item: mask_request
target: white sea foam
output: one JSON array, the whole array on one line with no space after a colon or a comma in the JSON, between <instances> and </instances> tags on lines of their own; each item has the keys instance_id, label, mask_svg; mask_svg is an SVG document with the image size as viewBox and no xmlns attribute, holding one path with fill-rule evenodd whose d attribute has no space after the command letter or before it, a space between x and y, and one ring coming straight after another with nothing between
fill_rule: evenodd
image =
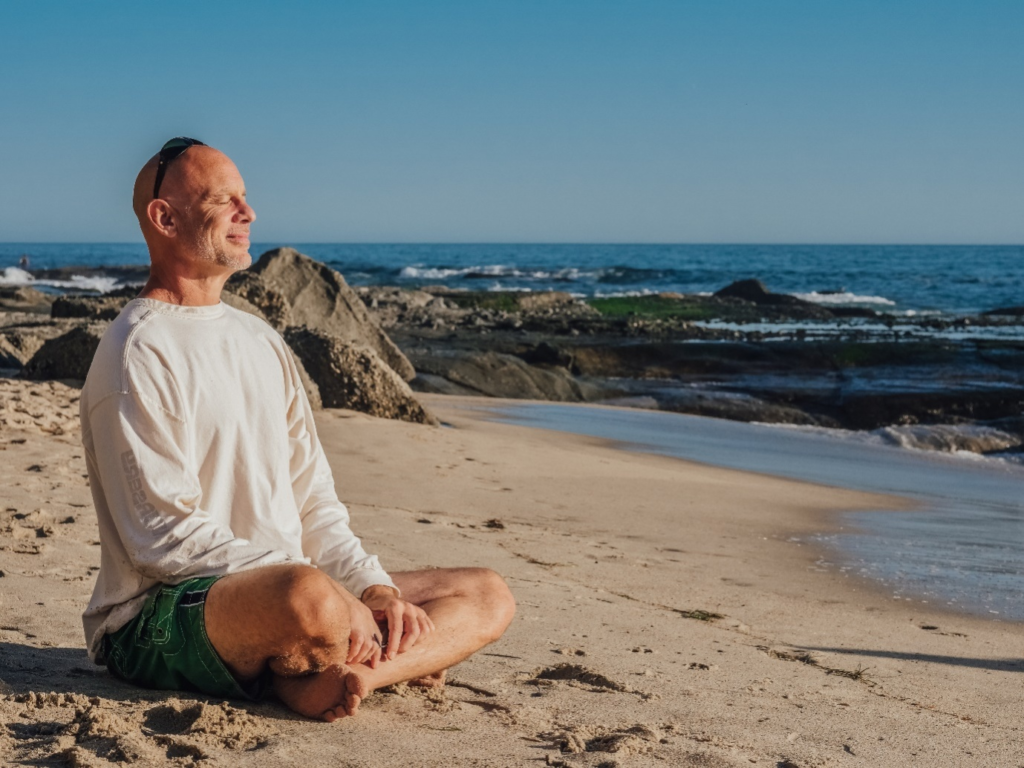
<instances>
[{"instance_id":1,"label":"white sea foam","mask_svg":"<svg viewBox=\"0 0 1024 768\"><path fill-rule=\"evenodd\" d=\"M868 431L849 430L799 425L762 423L767 426L814 434L827 435L866 445L889 446L924 452L936 452L974 460L989 458L986 454L996 454L999 459L1020 463L1012 454L1006 457L998 456L999 452L1015 449L1021 445L1020 438L995 428L978 425L924 425L890 426Z\"/></svg>"},{"instance_id":2,"label":"white sea foam","mask_svg":"<svg viewBox=\"0 0 1024 768\"><path fill-rule=\"evenodd\" d=\"M457 268L449 268L427 267L419 265L412 265L401 268L399 275L402 279L443 280L464 277L480 277L513 278L534 280L574 281L589 276L593 276L598 273L582 271L576 268L568 268L556 270L528 270L506 265L486 265Z\"/></svg>"},{"instance_id":3,"label":"white sea foam","mask_svg":"<svg viewBox=\"0 0 1024 768\"><path fill-rule=\"evenodd\" d=\"M76 291L90 291L102 293L121 287L116 278L105 276L90 276L73 275L67 280L56 280L36 279L28 272L17 267L6 267L0 275L0 285L16 287L20 286L35 287L44 286Z\"/></svg>"},{"instance_id":4,"label":"white sea foam","mask_svg":"<svg viewBox=\"0 0 1024 768\"><path fill-rule=\"evenodd\" d=\"M886 306L895 306L896 302L881 296L860 295L844 291L833 293L824 293L814 292L793 294L796 298L823 305L857 305L866 304Z\"/></svg>"}]
</instances>

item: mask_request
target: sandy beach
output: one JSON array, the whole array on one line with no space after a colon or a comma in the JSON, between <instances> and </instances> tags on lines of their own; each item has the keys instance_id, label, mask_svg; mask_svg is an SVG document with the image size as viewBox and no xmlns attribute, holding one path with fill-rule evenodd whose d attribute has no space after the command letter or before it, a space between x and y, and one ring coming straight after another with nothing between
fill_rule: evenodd
<instances>
[{"instance_id":1,"label":"sandy beach","mask_svg":"<svg viewBox=\"0 0 1024 768\"><path fill-rule=\"evenodd\" d=\"M358 717L329 725L301 720L270 700L256 705L134 689L115 680L86 658L80 620L99 562L99 546L77 426L77 390L58 383L0 380L0 762L13 765L300 765L635 766L1021 766L1024 762L1020 725L1022 661L1019 625L957 615L903 600L821 564L821 553L798 538L831 529L839 510L900 507L901 501L624 451L599 440L495 423L481 407L496 401L436 396L422 398L447 427L416 425L331 409L316 414L321 437L358 534L389 570L465 565L492 567L506 577L518 601L518 615L504 639L454 669L447 689L425 693L401 687L372 695Z\"/></svg>"}]
</instances>

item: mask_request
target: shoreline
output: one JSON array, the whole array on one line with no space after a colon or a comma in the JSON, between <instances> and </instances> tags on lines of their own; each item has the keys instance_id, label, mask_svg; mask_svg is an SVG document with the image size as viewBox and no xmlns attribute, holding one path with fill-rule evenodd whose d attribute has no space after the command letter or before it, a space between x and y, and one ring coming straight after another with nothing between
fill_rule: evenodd
<instances>
[{"instance_id":1,"label":"shoreline","mask_svg":"<svg viewBox=\"0 0 1024 768\"><path fill-rule=\"evenodd\" d=\"M595 437L621 449L674 458L698 465L870 494L881 504L829 513L829 522L803 540L817 543L824 562L889 598L936 606L945 612L1013 623L1024 622L1024 614L1019 599L1020 568L1003 573L998 580L1009 581L1001 585L984 579L998 566L1000 553L1012 561L1020 555L1011 548L978 561L958 564L942 560L950 546L949 517L968 530L955 530L956 548L983 547L986 540L1014 539L1014 524L980 517L974 506L998 506L1007 515L1017 509L1016 480L1021 469L1015 465L991 466L926 452L908 455L904 449L886 448L882 457L873 456L878 446L863 446L829 435L813 435L795 440L774 425L738 425L704 417L676 416L672 428L637 414L634 409L605 405L561 405L506 401L468 404L468 408L491 413L498 422ZM912 559L904 556L896 572L885 572L898 559L901 542L896 535L911 536L917 551ZM677 429L687 437L678 439L648 430L655 423L667 433ZM779 452L785 461L774 461L764 456ZM947 495L955 484L957 497Z\"/></svg>"},{"instance_id":2,"label":"shoreline","mask_svg":"<svg viewBox=\"0 0 1024 768\"><path fill-rule=\"evenodd\" d=\"M204 755L213 765L308 766L343 757L347 765L374 766L416 753L418 764L512 766L534 763L565 766L691 764L728 768L789 762L802 767L840 764L852 753L876 766L1010 765L1022 756L1016 712L1021 667L1017 627L889 601L835 573L819 573L813 548L788 540L793 531L818 531L825 515L881 497L620 450L590 438L492 422L450 400L431 396L428 403L452 428L429 427L330 409L315 414L320 436L355 530L389 570L455 565L492 567L507 577L520 606L505 638L452 670L452 685L434 695L401 688L371 696L358 717L330 725L299 720L274 703L224 703L130 688L86 661L79 617L94 577L96 528L73 419L62 434L48 434L33 425L0 425L8 534L0 547L0 611L0 760L62 760L101 766L117 748L149 765L171 764L176 755ZM14 382L29 409L67 415L76 390L31 382Z\"/></svg>"}]
</instances>

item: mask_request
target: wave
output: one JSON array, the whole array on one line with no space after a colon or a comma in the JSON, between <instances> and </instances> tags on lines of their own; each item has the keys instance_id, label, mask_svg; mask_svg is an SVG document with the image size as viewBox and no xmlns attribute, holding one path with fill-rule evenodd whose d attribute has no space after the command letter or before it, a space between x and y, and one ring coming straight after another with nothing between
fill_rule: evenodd
<instances>
[{"instance_id":1,"label":"wave","mask_svg":"<svg viewBox=\"0 0 1024 768\"><path fill-rule=\"evenodd\" d=\"M551 271L545 270L530 270L504 265L488 265L457 268L431 267L419 266L404 266L399 273L399 277L407 279L436 280L445 280L453 278L474 279L509 278L521 278L539 280L572 281L582 278L587 273L575 268L569 268Z\"/></svg>"},{"instance_id":2,"label":"wave","mask_svg":"<svg viewBox=\"0 0 1024 768\"><path fill-rule=\"evenodd\" d=\"M816 434L824 434L869 445L897 447L912 450L947 454L969 459L994 459L1021 464L1021 454L1017 452L1024 444L1019 436L988 426L963 424L955 425L945 424L927 425L889 426L869 431L858 431L801 425L761 423L766 426Z\"/></svg>"},{"instance_id":3,"label":"wave","mask_svg":"<svg viewBox=\"0 0 1024 768\"><path fill-rule=\"evenodd\" d=\"M867 304L887 306L895 306L896 302L881 296L859 295L845 291L837 292L819 292L813 291L809 293L798 293L792 294L797 298L814 303L824 305L846 305Z\"/></svg>"},{"instance_id":4,"label":"wave","mask_svg":"<svg viewBox=\"0 0 1024 768\"><path fill-rule=\"evenodd\" d=\"M398 273L399 278L413 280L444 280L461 279L465 280L503 278L533 281L568 282L594 281L598 283L629 284L652 282L665 277L668 273L662 270L639 269L621 266L593 269L570 267L554 269L519 267L511 265L497 264L460 267L428 266L418 264L403 267Z\"/></svg>"},{"instance_id":5,"label":"wave","mask_svg":"<svg viewBox=\"0 0 1024 768\"><path fill-rule=\"evenodd\" d=\"M17 267L6 267L0 275L0 286L23 287L46 287L66 290L103 293L119 288L121 284L116 277L71 275L68 280L48 279L36 279L31 273Z\"/></svg>"}]
</instances>

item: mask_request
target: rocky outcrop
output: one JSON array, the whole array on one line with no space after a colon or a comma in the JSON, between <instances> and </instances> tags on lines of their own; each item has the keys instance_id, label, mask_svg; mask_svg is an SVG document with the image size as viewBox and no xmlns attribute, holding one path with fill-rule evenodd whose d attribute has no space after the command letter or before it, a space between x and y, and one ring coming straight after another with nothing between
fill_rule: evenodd
<instances>
[{"instance_id":1,"label":"rocky outcrop","mask_svg":"<svg viewBox=\"0 0 1024 768\"><path fill-rule=\"evenodd\" d=\"M772 293L760 280L754 279L737 281L714 293L714 298L737 299L755 304L759 306L781 307L797 313L802 316L818 317L825 319L835 316L830 310L808 301L786 294Z\"/></svg>"},{"instance_id":2,"label":"rocky outcrop","mask_svg":"<svg viewBox=\"0 0 1024 768\"><path fill-rule=\"evenodd\" d=\"M98 320L114 320L131 298L127 296L123 296L102 295L100 296L60 296L53 303L50 309L51 318L84 318Z\"/></svg>"},{"instance_id":3,"label":"rocky outcrop","mask_svg":"<svg viewBox=\"0 0 1024 768\"><path fill-rule=\"evenodd\" d=\"M353 409L379 417L426 424L438 424L437 420L417 401L407 383L369 347L356 345L333 335L305 327L285 329L284 337L317 385L324 407Z\"/></svg>"},{"instance_id":4,"label":"rocky outcrop","mask_svg":"<svg viewBox=\"0 0 1024 768\"><path fill-rule=\"evenodd\" d=\"M46 341L31 358L25 366L22 374L25 378L39 380L51 379L64 380L84 380L88 372L91 362L104 332L109 324L105 322L96 322L76 326L64 334Z\"/></svg>"},{"instance_id":5,"label":"rocky outcrop","mask_svg":"<svg viewBox=\"0 0 1024 768\"><path fill-rule=\"evenodd\" d=\"M547 400L567 402L580 402L588 399L580 385L564 368L532 366L515 356L493 352L476 352L470 351L431 356L427 358L414 358L421 373L442 378L474 394L505 398ZM422 382L426 391L445 391L437 382L425 377Z\"/></svg>"},{"instance_id":6,"label":"rocky outcrop","mask_svg":"<svg viewBox=\"0 0 1024 768\"><path fill-rule=\"evenodd\" d=\"M1014 306L1010 307L1004 307L986 311L981 313L982 316L999 316L1024 317L1024 306Z\"/></svg>"},{"instance_id":7,"label":"rocky outcrop","mask_svg":"<svg viewBox=\"0 0 1024 768\"><path fill-rule=\"evenodd\" d=\"M349 345L369 347L404 380L411 380L416 372L406 357L371 318L358 294L347 284L341 274L291 248L280 248L265 252L251 269L233 276L225 289L241 296L261 310L269 322L280 331L301 327L335 337Z\"/></svg>"},{"instance_id":8,"label":"rocky outcrop","mask_svg":"<svg viewBox=\"0 0 1024 768\"><path fill-rule=\"evenodd\" d=\"M0 309L34 313L38 314L47 312L53 297L29 286L0 286Z\"/></svg>"},{"instance_id":9,"label":"rocky outcrop","mask_svg":"<svg viewBox=\"0 0 1024 768\"><path fill-rule=\"evenodd\" d=\"M11 328L0 331L0 368L19 369L24 366L46 341L46 337L38 333L38 329Z\"/></svg>"}]
</instances>

